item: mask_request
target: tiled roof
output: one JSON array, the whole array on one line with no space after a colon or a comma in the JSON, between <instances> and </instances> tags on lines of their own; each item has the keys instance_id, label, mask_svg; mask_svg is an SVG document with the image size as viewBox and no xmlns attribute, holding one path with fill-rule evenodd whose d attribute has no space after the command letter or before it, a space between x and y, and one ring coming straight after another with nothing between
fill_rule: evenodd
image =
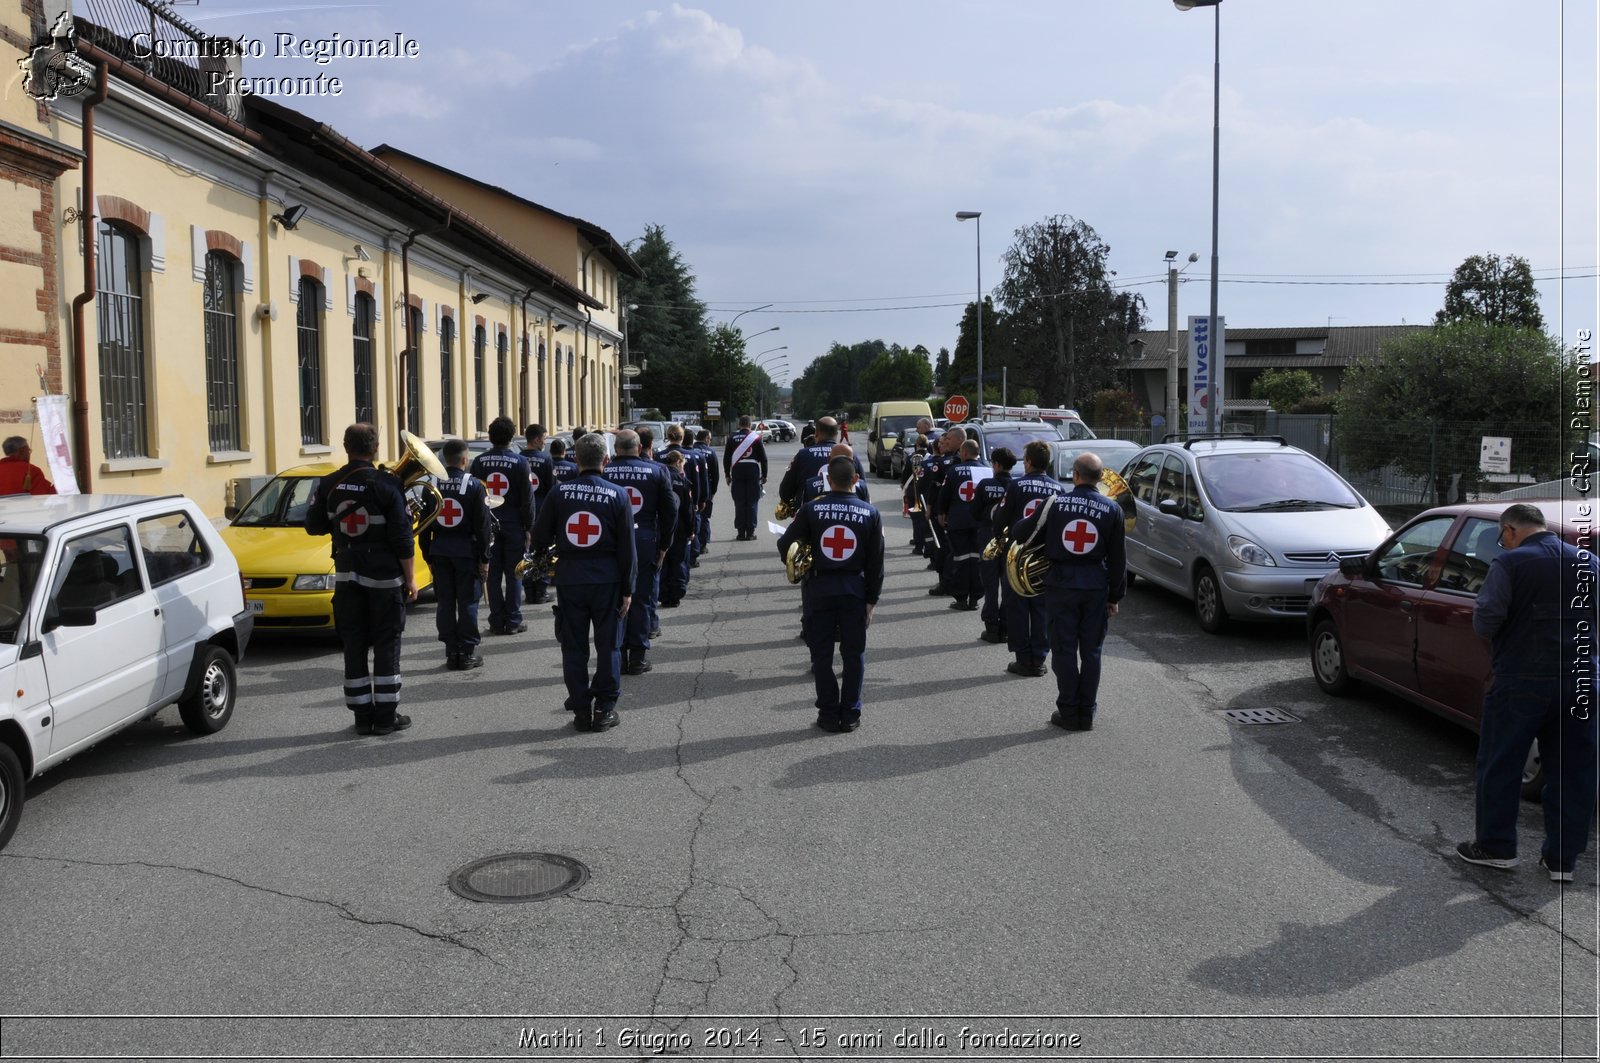
<instances>
[{"instance_id":1,"label":"tiled roof","mask_svg":"<svg viewBox=\"0 0 1600 1063\"><path fill-rule=\"evenodd\" d=\"M1227 328L1226 339L1230 342L1257 340L1323 340L1321 352L1316 354L1229 354L1225 365L1230 368L1330 368L1347 366L1359 356L1377 351L1383 343L1431 327L1422 325L1374 325L1359 326L1289 328ZM1131 355L1122 361L1121 368L1132 370L1158 370L1167 367L1167 332L1146 331L1134 334ZM1177 341L1180 359L1186 359L1187 330L1179 330Z\"/></svg>"}]
</instances>

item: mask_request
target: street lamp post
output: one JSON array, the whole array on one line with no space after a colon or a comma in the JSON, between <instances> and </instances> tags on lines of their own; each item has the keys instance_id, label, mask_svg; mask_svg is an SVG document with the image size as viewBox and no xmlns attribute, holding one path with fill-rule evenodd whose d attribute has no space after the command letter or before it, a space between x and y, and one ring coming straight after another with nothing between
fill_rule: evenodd
<instances>
[{"instance_id":1,"label":"street lamp post","mask_svg":"<svg viewBox=\"0 0 1600 1063\"><path fill-rule=\"evenodd\" d=\"M1216 435L1218 428L1218 413L1224 389L1222 349L1215 343L1218 315L1218 249L1220 110L1220 0L1172 0L1179 11L1187 11L1197 7L1210 7L1214 9L1214 101L1212 187L1212 239L1208 338L1211 344L1211 371L1208 383L1207 434Z\"/></svg>"},{"instance_id":2,"label":"street lamp post","mask_svg":"<svg viewBox=\"0 0 1600 1063\"><path fill-rule=\"evenodd\" d=\"M983 315L983 290L981 280L981 211L958 211L955 216L958 221L974 220L976 228L977 300L976 312L977 322L977 384L975 409L978 415L982 417L984 400Z\"/></svg>"}]
</instances>

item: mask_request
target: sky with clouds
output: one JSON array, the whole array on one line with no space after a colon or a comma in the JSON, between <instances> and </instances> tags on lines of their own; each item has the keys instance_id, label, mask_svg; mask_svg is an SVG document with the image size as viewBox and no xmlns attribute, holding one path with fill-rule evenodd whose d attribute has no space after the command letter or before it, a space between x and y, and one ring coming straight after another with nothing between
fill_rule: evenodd
<instances>
[{"instance_id":1,"label":"sky with clouds","mask_svg":"<svg viewBox=\"0 0 1600 1063\"><path fill-rule=\"evenodd\" d=\"M1169 0L738 0L654 4L627 0L393 0L371 4L277 5L207 0L182 12L209 32L267 38L277 32L358 37L404 32L421 43L415 60L342 60L325 67L346 85L339 98L285 100L369 147L385 141L596 223L624 242L659 223L693 270L715 321L772 302L739 322L756 351L785 344L794 375L837 340L953 346L962 306L977 290L976 229L953 218L957 210L982 210L981 280L992 289L1014 230L1058 213L1088 221L1108 244L1117 281L1145 295L1154 328L1165 326L1164 251L1201 256L1182 276L1179 315L1206 313L1210 256L1213 11L1179 12ZM1537 271L1548 329L1570 341L1597 322L1597 30L1594 0L1227 0L1221 5L1220 310L1232 327L1417 323L1432 319L1451 269L1473 253L1521 254ZM310 73L306 60L248 60L245 73Z\"/></svg>"}]
</instances>

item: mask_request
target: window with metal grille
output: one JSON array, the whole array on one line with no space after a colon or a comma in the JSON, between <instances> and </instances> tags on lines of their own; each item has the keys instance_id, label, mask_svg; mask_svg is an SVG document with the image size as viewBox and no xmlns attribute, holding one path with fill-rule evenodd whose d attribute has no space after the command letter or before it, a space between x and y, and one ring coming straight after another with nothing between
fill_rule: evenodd
<instances>
[{"instance_id":1,"label":"window with metal grille","mask_svg":"<svg viewBox=\"0 0 1600 1063\"><path fill-rule=\"evenodd\" d=\"M504 416L507 408L508 368L508 335L503 329L497 332L497 352L498 416Z\"/></svg>"},{"instance_id":2,"label":"window with metal grille","mask_svg":"<svg viewBox=\"0 0 1600 1063\"><path fill-rule=\"evenodd\" d=\"M375 321L375 299L365 292L357 292L355 299L355 310L353 328L353 357L355 401L355 421L369 423L375 422L375 357L373 347L373 333Z\"/></svg>"},{"instance_id":3,"label":"window with metal grille","mask_svg":"<svg viewBox=\"0 0 1600 1063\"><path fill-rule=\"evenodd\" d=\"M414 434L420 434L420 343L424 322L422 309L412 306L409 310L410 319L409 342L403 354L405 362L406 429Z\"/></svg>"},{"instance_id":4,"label":"window with metal grille","mask_svg":"<svg viewBox=\"0 0 1600 1063\"><path fill-rule=\"evenodd\" d=\"M149 456L148 437L141 252L139 234L112 223L102 223L98 230L97 265L97 309L99 372L103 445L107 459Z\"/></svg>"},{"instance_id":5,"label":"window with metal grille","mask_svg":"<svg viewBox=\"0 0 1600 1063\"><path fill-rule=\"evenodd\" d=\"M452 356L454 337L454 319L450 317L442 317L440 324L441 400L442 432L447 434L453 432L453 389Z\"/></svg>"},{"instance_id":6,"label":"window with metal grille","mask_svg":"<svg viewBox=\"0 0 1600 1063\"><path fill-rule=\"evenodd\" d=\"M323 299L322 284L308 277L301 277L298 288L297 331L301 438L303 445L317 445L325 442L322 378L321 304Z\"/></svg>"},{"instance_id":7,"label":"window with metal grille","mask_svg":"<svg viewBox=\"0 0 1600 1063\"><path fill-rule=\"evenodd\" d=\"M486 398L485 368L484 364L486 344L486 331L484 325L476 325L474 335L474 363L476 408L475 413L475 425L478 432L486 432L486 420L485 416Z\"/></svg>"},{"instance_id":8,"label":"window with metal grille","mask_svg":"<svg viewBox=\"0 0 1600 1063\"><path fill-rule=\"evenodd\" d=\"M213 453L242 450L238 383L238 311L240 291L238 262L229 254L213 250L206 254L203 307L209 445Z\"/></svg>"}]
</instances>

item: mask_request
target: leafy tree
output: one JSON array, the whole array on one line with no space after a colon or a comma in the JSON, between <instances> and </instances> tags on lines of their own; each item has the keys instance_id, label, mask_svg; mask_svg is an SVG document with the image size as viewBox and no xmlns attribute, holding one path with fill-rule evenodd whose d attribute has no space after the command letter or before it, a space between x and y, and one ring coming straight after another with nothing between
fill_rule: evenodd
<instances>
[{"instance_id":1,"label":"leafy tree","mask_svg":"<svg viewBox=\"0 0 1600 1063\"><path fill-rule=\"evenodd\" d=\"M694 275L659 225L650 225L630 251L644 273L644 278L621 277L620 288L622 303L638 305L627 317L629 351L634 360L648 362L648 368L634 381L642 385L636 403L668 410L700 408L705 399L719 396L702 372L710 340L705 304L696 296Z\"/></svg>"},{"instance_id":2,"label":"leafy tree","mask_svg":"<svg viewBox=\"0 0 1600 1063\"><path fill-rule=\"evenodd\" d=\"M1130 390L1109 388L1097 391L1083 412L1091 425L1098 427L1139 427L1143 421L1135 394Z\"/></svg>"},{"instance_id":3,"label":"leafy tree","mask_svg":"<svg viewBox=\"0 0 1600 1063\"><path fill-rule=\"evenodd\" d=\"M890 346L880 339L861 342L850 346L834 343L826 354L812 362L794 383L794 407L798 416L812 417L839 412L841 406L863 399L860 383L862 375L878 356L890 350Z\"/></svg>"},{"instance_id":4,"label":"leafy tree","mask_svg":"<svg viewBox=\"0 0 1600 1063\"><path fill-rule=\"evenodd\" d=\"M859 389L860 398L868 403L899 399L924 399L932 389L932 368L928 361L925 348L907 350L898 345L878 355L861 375Z\"/></svg>"},{"instance_id":5,"label":"leafy tree","mask_svg":"<svg viewBox=\"0 0 1600 1063\"><path fill-rule=\"evenodd\" d=\"M1510 436L1513 460L1520 471L1540 472L1556 465L1563 450L1561 380L1568 361L1559 342L1539 331L1465 321L1410 334L1384 344L1376 353L1359 358L1348 367L1335 402L1336 443L1342 455L1356 470L1372 470L1392 464L1408 474L1431 479L1437 504L1450 503L1452 476L1459 473L1458 495L1464 496L1478 482L1481 436Z\"/></svg>"},{"instance_id":6,"label":"leafy tree","mask_svg":"<svg viewBox=\"0 0 1600 1063\"><path fill-rule=\"evenodd\" d=\"M938 353L934 371L934 380L936 385L948 394L951 363L951 355L949 349L941 346Z\"/></svg>"},{"instance_id":7,"label":"leafy tree","mask_svg":"<svg viewBox=\"0 0 1600 1063\"><path fill-rule=\"evenodd\" d=\"M1302 369L1273 369L1263 373L1251 384L1252 397L1267 399L1274 410L1288 413L1305 400L1318 394L1320 390L1317 380L1309 371Z\"/></svg>"},{"instance_id":8,"label":"leafy tree","mask_svg":"<svg viewBox=\"0 0 1600 1063\"><path fill-rule=\"evenodd\" d=\"M956 346L943 382L946 395L961 394L976 402L977 365L976 358L976 302L966 304L960 324ZM998 402L1003 369L1014 353L1001 342L1001 317L991 298L984 299L984 348L985 402Z\"/></svg>"},{"instance_id":9,"label":"leafy tree","mask_svg":"<svg viewBox=\"0 0 1600 1063\"><path fill-rule=\"evenodd\" d=\"M1005 317L1003 329L1009 344L1018 357L1010 366L1038 387L1047 405L1071 405L1098 388L1113 386L1130 335L1144 326L1144 301L1139 295L1115 290L1110 282L1115 273L1106 267L1110 249L1089 224L1064 214L1019 229L1004 256L1005 273L995 292Z\"/></svg>"},{"instance_id":10,"label":"leafy tree","mask_svg":"<svg viewBox=\"0 0 1600 1063\"><path fill-rule=\"evenodd\" d=\"M1538 329L1543 329L1542 315L1539 309L1537 288L1528 262L1520 256L1471 255L1455 271L1447 287L1444 306L1435 317L1437 325L1465 321L1480 321L1488 324Z\"/></svg>"}]
</instances>

